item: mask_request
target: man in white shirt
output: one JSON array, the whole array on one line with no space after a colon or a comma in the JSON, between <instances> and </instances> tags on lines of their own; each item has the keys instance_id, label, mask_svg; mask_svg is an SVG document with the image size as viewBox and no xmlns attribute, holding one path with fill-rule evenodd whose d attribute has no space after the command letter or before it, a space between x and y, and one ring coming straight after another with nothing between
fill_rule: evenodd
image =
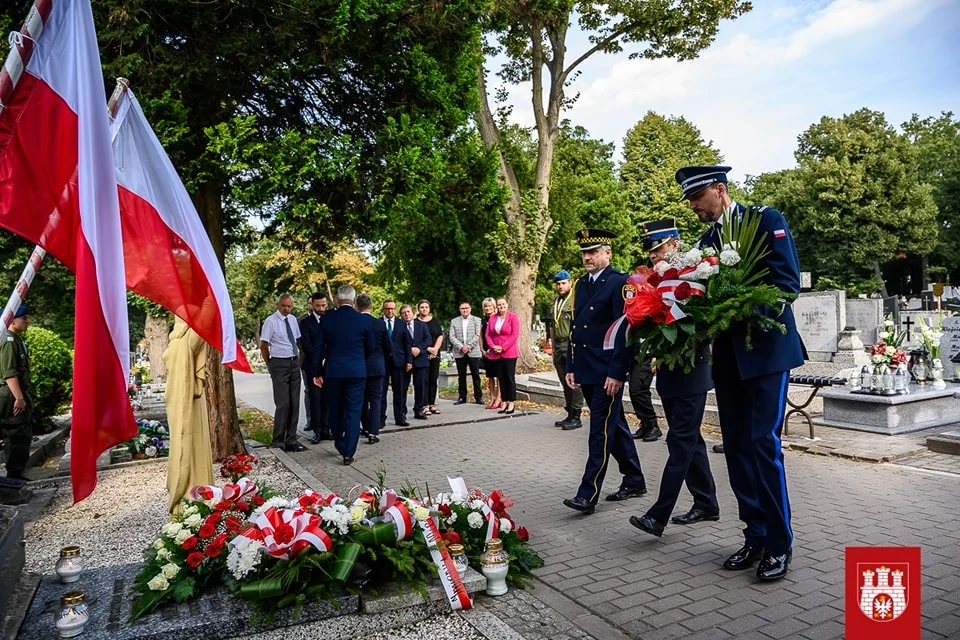
<instances>
[{"instance_id":1,"label":"man in white shirt","mask_svg":"<svg viewBox=\"0 0 960 640\"><path fill-rule=\"evenodd\" d=\"M460 316L451 320L449 335L458 372L458 399L455 404L465 404L467 400L466 376L468 367L472 378L475 403L483 404L482 396L483 392L479 370L480 356L480 341L481 319L471 314L471 305L464 300L459 306Z\"/></svg>"},{"instance_id":2,"label":"man in white shirt","mask_svg":"<svg viewBox=\"0 0 960 640\"><path fill-rule=\"evenodd\" d=\"M296 318L291 315L293 307L293 298L288 294L283 294L277 300L277 311L265 320L261 332L260 351L271 375L275 406L273 437L271 446L275 448L283 448L287 451L298 452L307 449L297 439L297 426L299 415L299 403L301 384L298 341L300 337L300 329Z\"/></svg>"}]
</instances>

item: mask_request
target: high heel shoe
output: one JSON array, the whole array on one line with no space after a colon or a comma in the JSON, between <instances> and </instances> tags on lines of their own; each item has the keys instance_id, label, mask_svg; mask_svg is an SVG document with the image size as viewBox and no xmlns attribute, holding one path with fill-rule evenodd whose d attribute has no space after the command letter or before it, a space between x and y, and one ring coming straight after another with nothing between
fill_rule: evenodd
<instances>
[{"instance_id":1,"label":"high heel shoe","mask_svg":"<svg viewBox=\"0 0 960 640\"><path fill-rule=\"evenodd\" d=\"M504 410L503 413L507 415L513 414L515 411L515 407L513 407L508 410Z\"/></svg>"},{"instance_id":2,"label":"high heel shoe","mask_svg":"<svg viewBox=\"0 0 960 640\"><path fill-rule=\"evenodd\" d=\"M503 408L498 411L498 414L502 414L506 413L506 408Z\"/></svg>"},{"instance_id":3,"label":"high heel shoe","mask_svg":"<svg viewBox=\"0 0 960 640\"><path fill-rule=\"evenodd\" d=\"M487 404L486 409L499 409L502 405L501 401L496 403Z\"/></svg>"}]
</instances>

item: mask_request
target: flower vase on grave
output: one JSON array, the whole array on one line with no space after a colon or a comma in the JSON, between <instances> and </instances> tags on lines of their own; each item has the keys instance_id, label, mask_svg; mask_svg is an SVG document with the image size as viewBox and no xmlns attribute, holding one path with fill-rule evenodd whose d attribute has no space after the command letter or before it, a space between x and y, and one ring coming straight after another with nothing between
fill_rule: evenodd
<instances>
[{"instance_id":1,"label":"flower vase on grave","mask_svg":"<svg viewBox=\"0 0 960 640\"><path fill-rule=\"evenodd\" d=\"M943 378L943 364L940 358L933 359L929 374L932 380L932 388L934 389L941 390L946 388L946 384Z\"/></svg>"}]
</instances>

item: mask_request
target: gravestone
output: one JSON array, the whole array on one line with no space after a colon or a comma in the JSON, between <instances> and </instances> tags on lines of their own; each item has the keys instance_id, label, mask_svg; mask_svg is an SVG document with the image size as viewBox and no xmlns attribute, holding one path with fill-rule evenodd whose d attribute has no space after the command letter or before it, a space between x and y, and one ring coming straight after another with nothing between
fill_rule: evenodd
<instances>
[{"instance_id":1,"label":"gravestone","mask_svg":"<svg viewBox=\"0 0 960 640\"><path fill-rule=\"evenodd\" d=\"M837 342L839 334L846 324L845 291L826 291L811 293L801 293L792 305L798 330L806 348L810 361L830 362L837 350Z\"/></svg>"},{"instance_id":2,"label":"gravestone","mask_svg":"<svg viewBox=\"0 0 960 640\"><path fill-rule=\"evenodd\" d=\"M856 298L846 300L846 325L854 327L861 332L860 337L864 344L869 345L877 341L878 326L882 325L884 318L883 300L878 298Z\"/></svg>"},{"instance_id":3,"label":"gravestone","mask_svg":"<svg viewBox=\"0 0 960 640\"><path fill-rule=\"evenodd\" d=\"M960 317L954 316L943 318L943 333L940 343L940 357L944 367L944 380L955 380L960 378Z\"/></svg>"},{"instance_id":4,"label":"gravestone","mask_svg":"<svg viewBox=\"0 0 960 640\"><path fill-rule=\"evenodd\" d=\"M800 286L802 290L808 290L812 288L812 283L811 272L800 271Z\"/></svg>"},{"instance_id":5,"label":"gravestone","mask_svg":"<svg viewBox=\"0 0 960 640\"><path fill-rule=\"evenodd\" d=\"M898 296L891 296L882 299L883 308L882 309L884 317L892 319L895 323L895 325L899 325L901 308L900 299Z\"/></svg>"}]
</instances>

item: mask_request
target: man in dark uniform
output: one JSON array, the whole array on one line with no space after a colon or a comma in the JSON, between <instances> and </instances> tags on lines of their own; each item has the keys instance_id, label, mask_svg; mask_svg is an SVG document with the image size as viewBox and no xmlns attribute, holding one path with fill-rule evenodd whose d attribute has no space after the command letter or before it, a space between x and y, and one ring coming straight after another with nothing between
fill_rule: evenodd
<instances>
[{"instance_id":1,"label":"man in dark uniform","mask_svg":"<svg viewBox=\"0 0 960 640\"><path fill-rule=\"evenodd\" d=\"M28 309L26 305L21 305L15 313L7 334L0 346L0 436L4 441L4 447L7 452L6 475L8 479L27 480L23 473L28 462L32 435L31 417L32 413L32 399L30 395L30 374L28 353L22 336L29 324Z\"/></svg>"},{"instance_id":2,"label":"man in dark uniform","mask_svg":"<svg viewBox=\"0 0 960 640\"><path fill-rule=\"evenodd\" d=\"M791 516L780 437L790 369L803 363L802 348L791 307L766 308L757 310L786 326L786 335L774 330L752 332L752 349L746 350L744 326L735 326L717 336L713 345L713 373L724 449L731 485L738 502L740 519L746 523L744 545L726 560L724 568L733 570L748 569L759 560L756 576L761 580L776 580L786 575L792 556ZM761 280L789 293L798 293L800 288L798 256L792 235L781 213L767 206L746 207L733 201L726 189L728 166L694 166L680 169L675 176L690 207L701 221L711 225L699 240L698 246L722 249L722 226L735 217L760 216L757 240L769 252L758 265L769 271Z\"/></svg>"},{"instance_id":3,"label":"man in dark uniform","mask_svg":"<svg viewBox=\"0 0 960 640\"><path fill-rule=\"evenodd\" d=\"M605 229L585 229L576 233L586 274L578 280L574 295L575 307L568 356L567 385L581 388L590 412L590 430L588 440L588 458L582 480L575 498L563 500L566 506L587 514L594 513L610 456L615 458L624 477L619 489L605 498L609 501L619 501L646 494L646 487L635 445L624 415L622 400L624 382L628 376L635 349L626 346L626 324L623 314L623 291L627 275L610 267L611 243L616 235Z\"/></svg>"},{"instance_id":4,"label":"man in dark uniform","mask_svg":"<svg viewBox=\"0 0 960 640\"><path fill-rule=\"evenodd\" d=\"M314 435L310 442L317 445L321 440L331 440L332 436L330 432L326 408L323 401L326 392L312 383L311 374L311 366L313 361L315 345L320 331L320 323L327 309L328 303L326 294L316 291L308 300L308 312L298 319L301 336L301 369L304 382L304 399L306 411L307 425L305 431L313 431Z\"/></svg>"},{"instance_id":5,"label":"man in dark uniform","mask_svg":"<svg viewBox=\"0 0 960 640\"><path fill-rule=\"evenodd\" d=\"M680 365L673 369L659 366L656 377L657 391L663 403L669 428L666 438L669 456L663 472L658 501L641 516L631 516L630 523L640 529L657 537L661 536L667 521L675 506L684 482L694 498L694 505L687 513L673 518L672 522L679 524L692 524L700 521L720 519L714 479L710 470L705 443L700 430L708 392L713 386L708 358L708 345L704 344L691 371L685 374ZM643 225L643 246L654 266L678 248L679 236L675 221L671 218Z\"/></svg>"},{"instance_id":6,"label":"man in dark uniform","mask_svg":"<svg viewBox=\"0 0 960 640\"><path fill-rule=\"evenodd\" d=\"M566 419L555 422L555 426L568 431L582 427L581 416L584 399L581 390L567 385L566 374L570 369L567 358L574 307L574 296L572 291L571 276L566 270L561 270L553 278L556 294L551 306L553 321L552 349L553 362L564 392Z\"/></svg>"},{"instance_id":7,"label":"man in dark uniform","mask_svg":"<svg viewBox=\"0 0 960 640\"><path fill-rule=\"evenodd\" d=\"M387 358L392 358L392 347L386 324L382 318L373 318L371 314L372 302L370 295L364 293L357 296L356 309L363 315L369 316L372 321L371 325L374 337L374 350L366 357L366 380L363 404L360 418L361 424L361 434L368 438L368 444L378 443L381 423L382 407L384 407L386 370L385 362Z\"/></svg>"}]
</instances>

